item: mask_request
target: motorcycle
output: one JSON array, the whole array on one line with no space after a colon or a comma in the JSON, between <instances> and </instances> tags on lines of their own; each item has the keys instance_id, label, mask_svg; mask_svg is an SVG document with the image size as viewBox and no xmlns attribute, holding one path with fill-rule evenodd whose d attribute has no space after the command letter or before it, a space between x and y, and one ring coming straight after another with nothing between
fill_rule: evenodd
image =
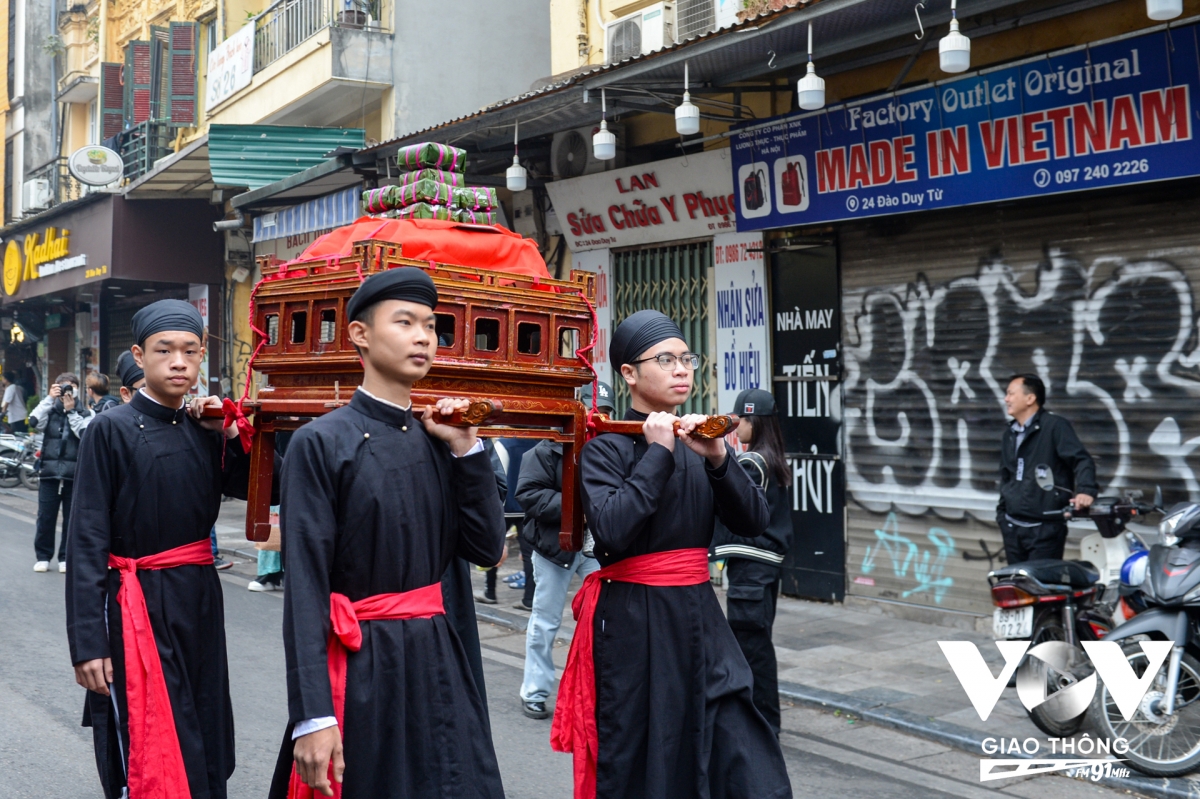
<instances>
[{"instance_id":1,"label":"motorcycle","mask_svg":"<svg viewBox=\"0 0 1200 799\"><path fill-rule=\"evenodd\" d=\"M1156 507L1138 502L1136 493L1124 499L1101 497L1085 510L1068 507L1050 513L1068 518L1089 518L1099 532L1085 537L1080 545L1084 560L1073 561L1044 559L1009 565L988 573L994 606L993 629L998 639L1030 639L1032 649L1046 642L1061 642L1062 646L1043 649L1044 657L1027 658L1016 674L1016 688L1033 723L1049 736L1068 737L1081 730L1086 720L1088 704L1077 692L1063 693L1094 671L1080 642L1099 640L1124 619L1127 605L1121 602L1121 569L1134 550L1146 548L1138 536L1125 530L1130 521L1153 511Z\"/></svg>"},{"instance_id":2,"label":"motorcycle","mask_svg":"<svg viewBox=\"0 0 1200 799\"><path fill-rule=\"evenodd\" d=\"M33 468L36 455L37 440L28 436L8 434L0 434L0 487L11 488L21 484L36 490L37 484L37 476ZM34 483L30 486L30 479Z\"/></svg>"},{"instance_id":3,"label":"motorcycle","mask_svg":"<svg viewBox=\"0 0 1200 799\"><path fill-rule=\"evenodd\" d=\"M1151 546L1141 575L1135 559L1130 565L1130 586L1146 609L1104 636L1104 640L1122 643L1127 661L1139 679L1145 676L1149 659L1138 642L1146 639L1171 641L1170 656L1160 666L1130 721L1125 721L1107 687L1102 682L1096 693L1089 712L1095 732L1111 741L1124 737L1128 743L1128 752L1122 755L1133 768L1153 777L1171 777L1188 773L1200 766L1200 503L1184 502L1166 511L1159 527L1162 543Z\"/></svg>"}]
</instances>

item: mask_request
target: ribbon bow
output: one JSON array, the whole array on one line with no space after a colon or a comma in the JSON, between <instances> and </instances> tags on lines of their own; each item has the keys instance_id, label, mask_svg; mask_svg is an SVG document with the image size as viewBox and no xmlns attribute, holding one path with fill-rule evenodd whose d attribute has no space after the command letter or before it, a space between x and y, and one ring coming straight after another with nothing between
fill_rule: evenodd
<instances>
[{"instance_id":1,"label":"ribbon bow","mask_svg":"<svg viewBox=\"0 0 1200 799\"><path fill-rule=\"evenodd\" d=\"M239 402L235 404L230 398L224 398L222 405L224 416L223 429L227 429L231 424L236 423L239 438L245 453L250 453L254 431L253 426L246 417Z\"/></svg>"}]
</instances>

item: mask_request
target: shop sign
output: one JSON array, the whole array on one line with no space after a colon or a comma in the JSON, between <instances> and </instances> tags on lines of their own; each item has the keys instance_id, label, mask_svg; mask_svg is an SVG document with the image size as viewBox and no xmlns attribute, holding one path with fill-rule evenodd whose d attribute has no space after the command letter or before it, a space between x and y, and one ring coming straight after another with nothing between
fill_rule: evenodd
<instances>
[{"instance_id":1,"label":"shop sign","mask_svg":"<svg viewBox=\"0 0 1200 799\"><path fill-rule=\"evenodd\" d=\"M71 175L81 182L93 186L102 186L110 184L121 178L124 173L124 164L120 155L112 149L97 145L89 145L75 151L68 159L68 169Z\"/></svg>"},{"instance_id":2,"label":"shop sign","mask_svg":"<svg viewBox=\"0 0 1200 799\"><path fill-rule=\"evenodd\" d=\"M762 388L770 391L770 364L767 352L768 316L762 233L733 233L713 236L715 307L710 311L716 320L718 410L723 413L732 410L737 394L744 390Z\"/></svg>"},{"instance_id":3,"label":"shop sign","mask_svg":"<svg viewBox=\"0 0 1200 799\"><path fill-rule=\"evenodd\" d=\"M29 233L21 244L11 239L6 246L4 258L4 288L7 295L12 296L16 294L24 281L39 279L77 268L86 267L87 261L86 254L69 256L69 230L47 227L43 237L36 233Z\"/></svg>"},{"instance_id":4,"label":"shop sign","mask_svg":"<svg viewBox=\"0 0 1200 799\"><path fill-rule=\"evenodd\" d=\"M228 98L250 84L253 76L254 30L256 25L252 22L247 24L216 47L209 55L209 63L206 79L207 91L205 97L205 108L206 112L214 108Z\"/></svg>"},{"instance_id":5,"label":"shop sign","mask_svg":"<svg viewBox=\"0 0 1200 799\"><path fill-rule=\"evenodd\" d=\"M718 150L549 183L546 187L570 249L574 252L702 237L736 230L728 150Z\"/></svg>"},{"instance_id":6,"label":"shop sign","mask_svg":"<svg viewBox=\"0 0 1200 799\"><path fill-rule=\"evenodd\" d=\"M735 133L731 139L738 230L756 230L942 208L1200 175L1200 143L1193 114L1200 96L1200 74L1195 25L1073 48L925 87L885 95L808 114L793 115Z\"/></svg>"}]
</instances>

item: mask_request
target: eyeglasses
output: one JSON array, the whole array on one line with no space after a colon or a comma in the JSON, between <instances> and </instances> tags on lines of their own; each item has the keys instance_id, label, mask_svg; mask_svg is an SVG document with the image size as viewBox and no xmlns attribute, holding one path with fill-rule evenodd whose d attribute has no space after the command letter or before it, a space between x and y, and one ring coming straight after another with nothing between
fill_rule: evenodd
<instances>
[{"instance_id":1,"label":"eyeglasses","mask_svg":"<svg viewBox=\"0 0 1200 799\"><path fill-rule=\"evenodd\" d=\"M682 356L677 356L668 353L664 353L653 357L629 362L632 366L652 360L656 362L663 371L672 371L676 368L677 364L682 363L686 369L693 371L699 367L700 361L700 356L690 353L685 354Z\"/></svg>"}]
</instances>

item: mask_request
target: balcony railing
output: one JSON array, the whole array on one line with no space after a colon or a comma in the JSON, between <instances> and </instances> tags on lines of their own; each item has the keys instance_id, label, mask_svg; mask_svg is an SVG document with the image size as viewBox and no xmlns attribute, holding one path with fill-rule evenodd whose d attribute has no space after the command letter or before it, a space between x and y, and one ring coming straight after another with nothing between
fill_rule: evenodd
<instances>
[{"instance_id":1,"label":"balcony railing","mask_svg":"<svg viewBox=\"0 0 1200 799\"><path fill-rule=\"evenodd\" d=\"M78 199L95 190L95 188L81 182L71 175L68 169L66 157L59 157L30 172L25 178L26 182L43 179L49 183L49 193L41 198L49 200L43 207L26 209L25 214L31 214L73 200Z\"/></svg>"},{"instance_id":2,"label":"balcony railing","mask_svg":"<svg viewBox=\"0 0 1200 799\"><path fill-rule=\"evenodd\" d=\"M304 41L326 27L334 26L362 28L378 26L383 0L277 0L255 18L254 72L258 72L292 50Z\"/></svg>"},{"instance_id":3,"label":"balcony railing","mask_svg":"<svg viewBox=\"0 0 1200 799\"><path fill-rule=\"evenodd\" d=\"M174 152L170 145L178 131L164 122L145 121L120 134L119 139L119 150L124 162L124 176L127 181L133 181L150 171L158 160Z\"/></svg>"}]
</instances>

